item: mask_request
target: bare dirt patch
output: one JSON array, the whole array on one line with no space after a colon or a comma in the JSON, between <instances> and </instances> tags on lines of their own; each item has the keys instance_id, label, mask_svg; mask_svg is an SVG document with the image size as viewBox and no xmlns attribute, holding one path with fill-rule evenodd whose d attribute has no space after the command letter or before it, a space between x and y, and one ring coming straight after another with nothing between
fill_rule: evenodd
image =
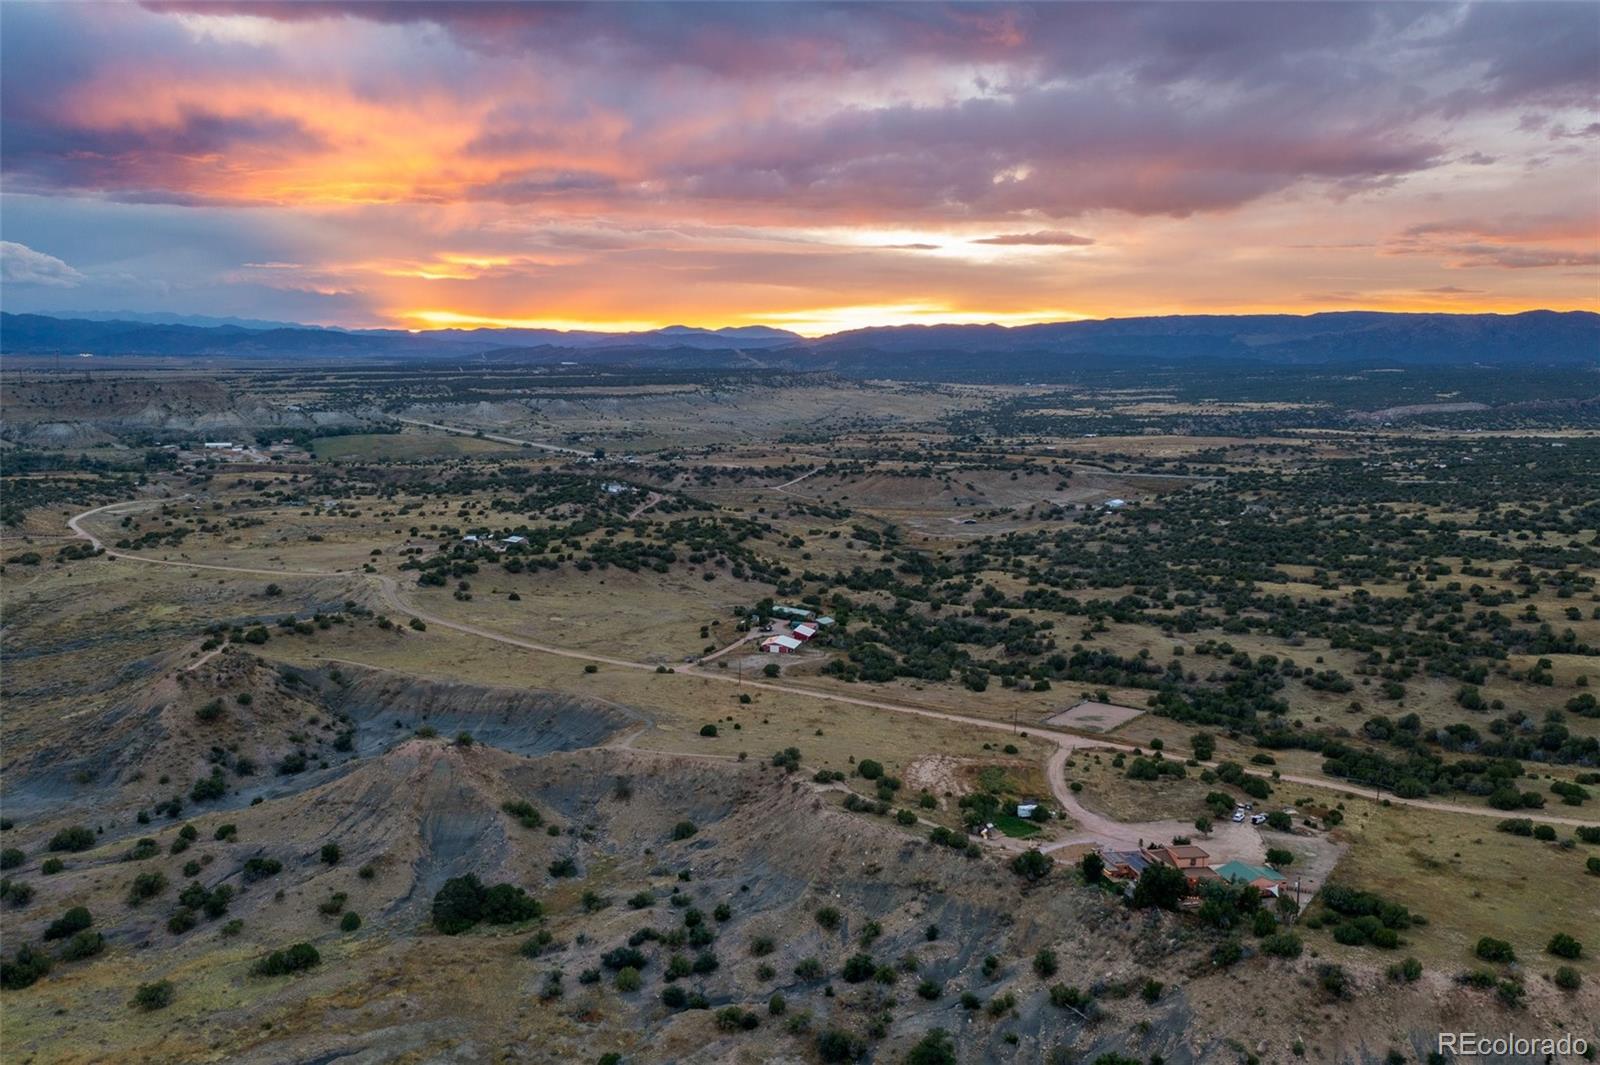
<instances>
[{"instance_id":1,"label":"bare dirt patch","mask_svg":"<svg viewBox=\"0 0 1600 1065\"><path fill-rule=\"evenodd\" d=\"M1065 727L1094 732L1110 732L1142 715L1144 710L1095 701L1084 700L1045 719L1045 724L1058 727Z\"/></svg>"},{"instance_id":2,"label":"bare dirt patch","mask_svg":"<svg viewBox=\"0 0 1600 1065\"><path fill-rule=\"evenodd\" d=\"M908 766L904 775L906 787L913 793L920 792L958 797L967 794L971 789L968 769L977 763L973 760L940 754L932 754L917 759Z\"/></svg>"}]
</instances>

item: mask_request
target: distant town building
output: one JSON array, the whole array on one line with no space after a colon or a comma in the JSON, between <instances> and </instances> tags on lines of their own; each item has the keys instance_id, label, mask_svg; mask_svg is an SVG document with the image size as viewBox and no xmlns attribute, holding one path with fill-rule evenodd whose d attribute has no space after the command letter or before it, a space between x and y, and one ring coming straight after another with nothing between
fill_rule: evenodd
<instances>
[{"instance_id":1,"label":"distant town building","mask_svg":"<svg viewBox=\"0 0 1600 1065\"><path fill-rule=\"evenodd\" d=\"M768 653L784 654L791 653L803 645L801 641L790 636L780 634L769 637L761 642L762 650Z\"/></svg>"}]
</instances>

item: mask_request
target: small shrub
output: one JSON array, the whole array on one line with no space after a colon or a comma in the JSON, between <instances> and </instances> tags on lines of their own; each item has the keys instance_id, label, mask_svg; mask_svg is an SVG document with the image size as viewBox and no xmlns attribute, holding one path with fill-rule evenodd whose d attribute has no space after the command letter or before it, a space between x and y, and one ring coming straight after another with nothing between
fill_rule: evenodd
<instances>
[{"instance_id":1,"label":"small shrub","mask_svg":"<svg viewBox=\"0 0 1600 1065\"><path fill-rule=\"evenodd\" d=\"M50 924L42 935L46 941L66 938L82 930L89 928L93 923L93 919L88 909L81 905L68 910L59 918ZM1566 955L1575 958L1576 954Z\"/></svg>"},{"instance_id":2,"label":"small shrub","mask_svg":"<svg viewBox=\"0 0 1600 1065\"><path fill-rule=\"evenodd\" d=\"M174 999L174 986L170 981L161 980L155 982L141 985L137 988L132 1000L132 1005L147 1012L159 1010L167 1007Z\"/></svg>"},{"instance_id":3,"label":"small shrub","mask_svg":"<svg viewBox=\"0 0 1600 1065\"><path fill-rule=\"evenodd\" d=\"M829 1029L819 1034L817 1041L817 1052L820 1060L826 1063L841 1063L854 1061L864 1056L866 1052L865 1044L848 1033L835 1029Z\"/></svg>"},{"instance_id":4,"label":"small shrub","mask_svg":"<svg viewBox=\"0 0 1600 1065\"><path fill-rule=\"evenodd\" d=\"M1387 972L1389 978L1397 982L1412 983L1419 979L1423 971L1423 967L1419 960L1414 957L1408 957L1402 961L1390 966Z\"/></svg>"},{"instance_id":5,"label":"small shrub","mask_svg":"<svg viewBox=\"0 0 1600 1065\"><path fill-rule=\"evenodd\" d=\"M1029 881L1037 881L1048 875L1054 864L1054 859L1036 848L1032 848L1013 859L1011 866L1013 872Z\"/></svg>"},{"instance_id":6,"label":"small shrub","mask_svg":"<svg viewBox=\"0 0 1600 1065\"><path fill-rule=\"evenodd\" d=\"M93 831L83 826L74 826L58 831L48 843L48 850L55 852L65 851L70 852L79 852L87 850L95 845L96 837Z\"/></svg>"},{"instance_id":7,"label":"small shrub","mask_svg":"<svg viewBox=\"0 0 1600 1065\"><path fill-rule=\"evenodd\" d=\"M1335 998L1342 999L1348 997L1351 987L1351 982L1347 972L1342 966L1330 963L1320 966L1318 970L1319 982L1323 990Z\"/></svg>"},{"instance_id":8,"label":"small shrub","mask_svg":"<svg viewBox=\"0 0 1600 1065\"><path fill-rule=\"evenodd\" d=\"M321 963L320 954L310 943L298 943L284 950L275 951L256 963L252 970L253 975L266 976L286 975L307 970Z\"/></svg>"},{"instance_id":9,"label":"small shrub","mask_svg":"<svg viewBox=\"0 0 1600 1065\"><path fill-rule=\"evenodd\" d=\"M1298 936L1290 932L1280 932L1264 938L1261 944L1262 953L1277 957L1292 958L1299 957L1303 949L1303 945Z\"/></svg>"},{"instance_id":10,"label":"small shrub","mask_svg":"<svg viewBox=\"0 0 1600 1065\"><path fill-rule=\"evenodd\" d=\"M869 954L857 953L849 958L844 964L841 975L848 983L860 983L872 977L877 967L873 959Z\"/></svg>"},{"instance_id":11,"label":"small shrub","mask_svg":"<svg viewBox=\"0 0 1600 1065\"><path fill-rule=\"evenodd\" d=\"M84 930L73 935L62 948L61 959L68 962L86 959L102 953L105 947L104 936L99 932Z\"/></svg>"},{"instance_id":12,"label":"small shrub","mask_svg":"<svg viewBox=\"0 0 1600 1065\"><path fill-rule=\"evenodd\" d=\"M447 880L433 898L431 912L432 922L437 930L446 935L454 935L468 930L482 918L483 906L487 891L475 875L469 874L465 876Z\"/></svg>"},{"instance_id":13,"label":"small shrub","mask_svg":"<svg viewBox=\"0 0 1600 1065\"><path fill-rule=\"evenodd\" d=\"M160 894L166 888L167 880L161 872L157 871L138 874L130 884L126 897L129 905L135 906L144 901Z\"/></svg>"},{"instance_id":14,"label":"small shrub","mask_svg":"<svg viewBox=\"0 0 1600 1065\"><path fill-rule=\"evenodd\" d=\"M1238 962L1243 956L1243 945L1238 938L1231 937L1217 944L1212 950L1211 955L1212 963L1219 967L1225 968Z\"/></svg>"},{"instance_id":15,"label":"small shrub","mask_svg":"<svg viewBox=\"0 0 1600 1065\"><path fill-rule=\"evenodd\" d=\"M1482 960L1492 962L1510 962L1515 961L1515 954L1512 945L1506 941L1484 936L1477 941L1474 950L1475 955Z\"/></svg>"},{"instance_id":16,"label":"small shrub","mask_svg":"<svg viewBox=\"0 0 1600 1065\"><path fill-rule=\"evenodd\" d=\"M43 951L28 944L23 944L14 957L0 962L0 987L9 990L17 990L28 987L47 974L51 966L51 961L48 955Z\"/></svg>"},{"instance_id":17,"label":"small shrub","mask_svg":"<svg viewBox=\"0 0 1600 1065\"><path fill-rule=\"evenodd\" d=\"M1579 958L1582 952L1582 944L1574 937L1566 933L1556 933L1547 945L1547 952L1555 956L1571 960ZM50 938L47 931L46 938Z\"/></svg>"}]
</instances>

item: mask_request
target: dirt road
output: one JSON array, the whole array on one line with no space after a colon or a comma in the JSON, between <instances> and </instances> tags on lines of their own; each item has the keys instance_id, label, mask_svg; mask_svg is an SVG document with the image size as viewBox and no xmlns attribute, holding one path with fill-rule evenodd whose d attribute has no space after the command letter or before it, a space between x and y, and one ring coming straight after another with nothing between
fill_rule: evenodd
<instances>
[{"instance_id":1,"label":"dirt road","mask_svg":"<svg viewBox=\"0 0 1600 1065\"><path fill-rule=\"evenodd\" d=\"M655 491L650 491L642 502L631 511L624 520L630 522L636 519L649 509L662 501L664 495Z\"/></svg>"},{"instance_id":2,"label":"dirt road","mask_svg":"<svg viewBox=\"0 0 1600 1065\"><path fill-rule=\"evenodd\" d=\"M788 494L787 489L821 471L822 466L818 466L800 475L780 484L768 486L773 489Z\"/></svg>"},{"instance_id":3,"label":"dirt road","mask_svg":"<svg viewBox=\"0 0 1600 1065\"><path fill-rule=\"evenodd\" d=\"M1064 811L1077 820L1079 831L1056 847L1072 842L1096 842L1119 848L1131 847L1140 839L1170 839L1174 834L1193 833L1192 826L1170 821L1126 824L1110 820L1083 807L1064 779L1063 766L1072 751L1090 749L1133 751L1136 745L1099 735L1085 735L1029 727L1028 735L1057 745L1046 766L1050 790ZM105 548L106 557L143 563L274 576L341 576L374 583L384 603L395 612L417 618L426 623L506 645L563 658L649 672L657 670L655 665L540 643L436 615L407 601L394 577L355 572L274 570L151 559ZM1013 730L1007 723L903 704L765 681L742 679L747 688L920 717L1001 732ZM1505 818L1503 811L1424 799L1404 799L1385 795L1392 804L1480 817ZM1319 778L1282 775L1278 781L1307 785L1362 797L1372 797L1372 788ZM147 501L103 505L81 513L67 521L75 535L104 550L104 544L81 524L90 516ZM741 679L721 671L689 666L676 669L679 675L738 685ZM1531 813L1541 822L1574 827L1590 824L1582 819ZM1264 853L1258 833L1250 826L1242 826L1255 840L1253 847ZM1250 845L1242 837L1235 845L1242 851ZM1230 824L1225 831L1230 839L1237 827Z\"/></svg>"},{"instance_id":4,"label":"dirt road","mask_svg":"<svg viewBox=\"0 0 1600 1065\"><path fill-rule=\"evenodd\" d=\"M702 665L715 660L754 640L758 639L765 634L757 630L752 630L745 635L723 647L708 654L698 660L697 665Z\"/></svg>"},{"instance_id":5,"label":"dirt road","mask_svg":"<svg viewBox=\"0 0 1600 1065\"><path fill-rule=\"evenodd\" d=\"M408 425L430 428L454 434L480 438L496 442L530 447L551 452L589 457L592 452L535 441L488 433L480 430L464 428L400 417L393 419Z\"/></svg>"}]
</instances>

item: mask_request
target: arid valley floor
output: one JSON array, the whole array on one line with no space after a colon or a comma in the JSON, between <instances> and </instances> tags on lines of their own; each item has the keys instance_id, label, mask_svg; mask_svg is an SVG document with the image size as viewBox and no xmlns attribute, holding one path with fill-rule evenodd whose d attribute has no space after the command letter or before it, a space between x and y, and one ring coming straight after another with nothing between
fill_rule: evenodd
<instances>
[{"instance_id":1,"label":"arid valley floor","mask_svg":"<svg viewBox=\"0 0 1600 1065\"><path fill-rule=\"evenodd\" d=\"M1064 384L904 383L778 372L224 366L203 371L128 361L77 374L41 364L8 373L3 420L3 930L0 1042L7 1062L901 1062L941 1030L963 1062L1434 1062L1437 1031L1600 1034L1600 433L1590 369L1506 381L1487 371L1295 372L1269 383L1181 373L1135 382L1110 371ZM1118 860L1176 842L1205 853L1203 874L1112 879ZM781 654L766 643L820 617Z\"/></svg>"}]
</instances>

